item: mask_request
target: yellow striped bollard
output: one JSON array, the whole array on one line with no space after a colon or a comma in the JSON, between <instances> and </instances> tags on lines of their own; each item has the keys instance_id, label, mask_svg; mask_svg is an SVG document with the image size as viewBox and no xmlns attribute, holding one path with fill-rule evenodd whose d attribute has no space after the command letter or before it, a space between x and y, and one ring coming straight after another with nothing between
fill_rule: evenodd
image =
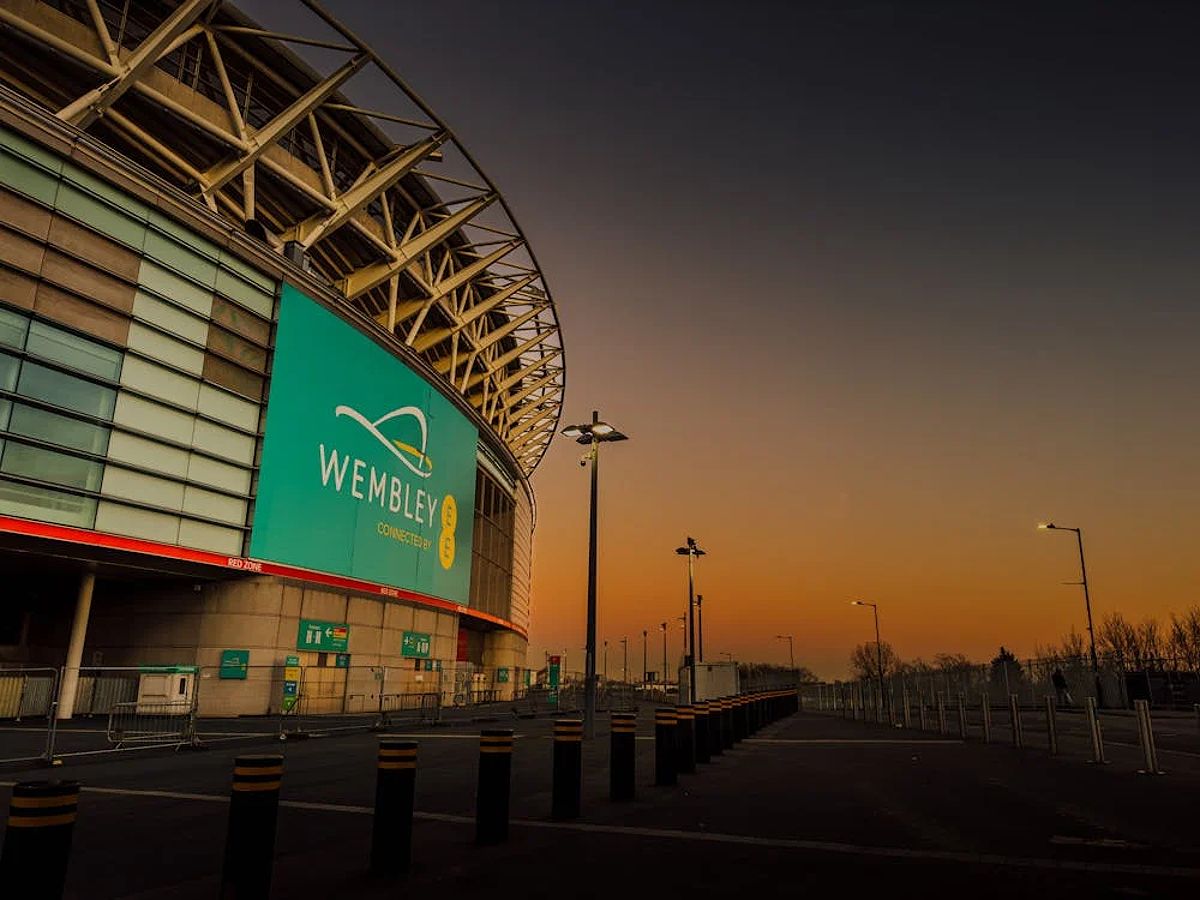
<instances>
[{"instance_id":1,"label":"yellow striped bollard","mask_svg":"<svg viewBox=\"0 0 1200 900\"><path fill-rule=\"evenodd\" d=\"M636 739L636 714L613 712L611 720L610 751L610 799L616 801L635 799Z\"/></svg>"},{"instance_id":2,"label":"yellow striped bollard","mask_svg":"<svg viewBox=\"0 0 1200 900\"><path fill-rule=\"evenodd\" d=\"M655 715L655 784L662 786L671 786L677 784L676 759L676 738L677 718L676 711L672 708L658 708Z\"/></svg>"},{"instance_id":3,"label":"yellow striped bollard","mask_svg":"<svg viewBox=\"0 0 1200 900\"><path fill-rule=\"evenodd\" d=\"M269 894L272 873L280 788L284 761L282 755L250 755L235 757L220 897L224 900L266 900Z\"/></svg>"},{"instance_id":4,"label":"yellow striped bollard","mask_svg":"<svg viewBox=\"0 0 1200 900\"><path fill-rule=\"evenodd\" d=\"M553 738L552 817L559 820L578 818L581 810L581 780L583 721L579 719L560 719L555 721Z\"/></svg>"},{"instance_id":5,"label":"yellow striped bollard","mask_svg":"<svg viewBox=\"0 0 1200 900\"><path fill-rule=\"evenodd\" d=\"M18 783L13 788L0 863L0 895L27 900L58 900L62 897L69 860L79 792L79 783L74 781L33 781Z\"/></svg>"},{"instance_id":6,"label":"yellow striped bollard","mask_svg":"<svg viewBox=\"0 0 1200 900\"><path fill-rule=\"evenodd\" d=\"M680 774L690 774L696 771L694 713L692 707L687 705L676 706L677 723L676 728L676 771Z\"/></svg>"},{"instance_id":7,"label":"yellow striped bollard","mask_svg":"<svg viewBox=\"0 0 1200 900\"><path fill-rule=\"evenodd\" d=\"M696 763L710 763L709 737L710 729L709 721L710 716L707 704L703 702L698 702L692 705L693 714L694 748Z\"/></svg>"},{"instance_id":8,"label":"yellow striped bollard","mask_svg":"<svg viewBox=\"0 0 1200 900\"><path fill-rule=\"evenodd\" d=\"M408 872L411 865L415 784L418 744L414 741L384 738L380 741L377 758L377 774L370 860L370 870L373 875L402 874Z\"/></svg>"},{"instance_id":9,"label":"yellow striped bollard","mask_svg":"<svg viewBox=\"0 0 1200 900\"><path fill-rule=\"evenodd\" d=\"M503 843L508 837L511 766L514 734L512 729L483 729L480 736L480 752L477 791L476 826L476 844L483 845Z\"/></svg>"}]
</instances>

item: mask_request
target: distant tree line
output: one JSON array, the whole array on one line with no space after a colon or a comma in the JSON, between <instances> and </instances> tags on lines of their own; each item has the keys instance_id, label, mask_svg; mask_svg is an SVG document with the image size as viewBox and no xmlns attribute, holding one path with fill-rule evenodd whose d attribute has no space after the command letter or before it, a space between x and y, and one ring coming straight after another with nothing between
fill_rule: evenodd
<instances>
[{"instance_id":1,"label":"distant tree line","mask_svg":"<svg viewBox=\"0 0 1200 900\"><path fill-rule=\"evenodd\" d=\"M1128 671L1148 669L1170 669L1200 671L1200 605L1194 605L1180 614L1173 614L1165 627L1152 617L1136 623L1130 622L1118 611L1103 617L1096 630L1096 649L1102 663ZM961 653L938 653L929 661L919 658L903 662L889 643L883 641L878 650L874 641L855 646L850 657L850 670L856 679L879 679L881 666L883 676L916 676L962 672L980 666ZM1035 645L1034 658L1044 664L1065 667L1081 665L1089 658L1090 651L1086 637L1073 629L1056 643L1048 646ZM1020 677L1021 664L1012 652L1001 646L998 654L989 662L994 676Z\"/></svg>"},{"instance_id":2,"label":"distant tree line","mask_svg":"<svg viewBox=\"0 0 1200 900\"><path fill-rule=\"evenodd\" d=\"M815 674L806 666L797 666L794 672L789 666L767 663L742 662L738 664L739 678L742 684L777 684L790 683L794 678L800 683L815 683L819 681Z\"/></svg>"}]
</instances>

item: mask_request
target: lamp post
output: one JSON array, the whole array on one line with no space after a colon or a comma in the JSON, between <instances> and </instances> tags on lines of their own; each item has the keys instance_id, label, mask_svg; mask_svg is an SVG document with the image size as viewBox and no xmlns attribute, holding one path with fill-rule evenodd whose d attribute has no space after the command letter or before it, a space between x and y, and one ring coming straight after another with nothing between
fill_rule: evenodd
<instances>
[{"instance_id":1,"label":"lamp post","mask_svg":"<svg viewBox=\"0 0 1200 900\"><path fill-rule=\"evenodd\" d=\"M597 570L597 515L599 443L626 440L626 436L607 423L600 421L598 411L593 411L591 422L564 428L561 434L591 448L582 462L591 462L589 535L587 622L585 665L584 718L584 736L589 739L594 738L595 728L596 684L596 663L595 659L597 604L596 590Z\"/></svg>"},{"instance_id":2,"label":"lamp post","mask_svg":"<svg viewBox=\"0 0 1200 900\"><path fill-rule=\"evenodd\" d=\"M690 654L686 657L689 670L689 686L690 702L695 703L697 699L696 672L697 655L696 651L694 611L695 603L694 580L694 564L697 557L706 555L706 552L699 548L695 539L689 536L686 540L686 545L678 548L675 552L688 558L688 626Z\"/></svg>"},{"instance_id":3,"label":"lamp post","mask_svg":"<svg viewBox=\"0 0 1200 900\"><path fill-rule=\"evenodd\" d=\"M661 682L665 685L667 681L668 649L667 642L668 637L667 628L667 622L663 621L660 626L662 632L663 648L663 663L661 677Z\"/></svg>"},{"instance_id":4,"label":"lamp post","mask_svg":"<svg viewBox=\"0 0 1200 900\"><path fill-rule=\"evenodd\" d=\"M1037 526L1043 530L1060 530L1074 532L1077 538L1078 549L1081 571L1081 581L1073 583L1081 585L1084 593L1089 639L1091 664L1097 692L1097 702L1103 705L1094 632L1093 621L1084 557L1081 527L1058 526L1052 522Z\"/></svg>"},{"instance_id":5,"label":"lamp post","mask_svg":"<svg viewBox=\"0 0 1200 900\"><path fill-rule=\"evenodd\" d=\"M603 643L602 666L602 679L606 684L608 680L607 671L607 660L608 640L604 640Z\"/></svg>"},{"instance_id":6,"label":"lamp post","mask_svg":"<svg viewBox=\"0 0 1200 900\"><path fill-rule=\"evenodd\" d=\"M704 659L703 654L703 636L702 613L702 604L703 596L698 594L696 598L697 651L697 658L699 663L703 663Z\"/></svg>"},{"instance_id":7,"label":"lamp post","mask_svg":"<svg viewBox=\"0 0 1200 900\"><path fill-rule=\"evenodd\" d=\"M622 684L628 684L628 637L624 637L620 640L623 646L623 671Z\"/></svg>"},{"instance_id":8,"label":"lamp post","mask_svg":"<svg viewBox=\"0 0 1200 900\"><path fill-rule=\"evenodd\" d=\"M880 636L878 613L878 607L876 603L866 601L859 599L851 601L851 605L862 606L868 606L873 608L876 639L877 655L877 666L880 688L880 704L884 702L884 697L886 692L885 687L882 656L882 648Z\"/></svg>"},{"instance_id":9,"label":"lamp post","mask_svg":"<svg viewBox=\"0 0 1200 900\"><path fill-rule=\"evenodd\" d=\"M789 647L789 659L793 677L793 682L797 681L796 674L796 670L794 658L793 643L793 635L788 634L786 635L776 635L776 638L782 640L787 640Z\"/></svg>"},{"instance_id":10,"label":"lamp post","mask_svg":"<svg viewBox=\"0 0 1200 900\"><path fill-rule=\"evenodd\" d=\"M648 630L644 629L643 632L643 671L642 684L645 685L647 681L648 661Z\"/></svg>"}]
</instances>

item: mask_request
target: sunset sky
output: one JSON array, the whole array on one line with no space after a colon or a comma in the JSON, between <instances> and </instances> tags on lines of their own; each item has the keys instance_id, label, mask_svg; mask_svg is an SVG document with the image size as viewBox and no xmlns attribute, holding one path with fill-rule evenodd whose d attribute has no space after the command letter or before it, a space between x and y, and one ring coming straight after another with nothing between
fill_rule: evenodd
<instances>
[{"instance_id":1,"label":"sunset sky","mask_svg":"<svg viewBox=\"0 0 1200 900\"><path fill-rule=\"evenodd\" d=\"M1023 655L1085 621L1078 572L1073 535L1035 531L1039 519L1083 526L1096 615L1160 616L1200 601L1200 422L1199 224L1200 70L1193 8L1181 3L927 4L912 2L754 3L330 2L454 128L502 190L535 249L557 302L567 351L567 422L587 420L593 407L632 438L604 449L601 467L600 637L610 639L609 675L619 675L619 638L630 636L630 668L641 675L641 630L651 629L650 668L662 668L658 623L684 613L686 564L672 552L689 533L708 551L697 576L705 599L706 656L787 662L779 633L794 633L797 661L828 677L843 676L853 644L873 637L869 610L849 606L855 596L879 602L884 635L904 658L947 651L988 659L1002 643ZM583 668L588 484L578 445L561 438L534 477L539 499L531 660L566 649L568 669Z\"/></svg>"}]
</instances>

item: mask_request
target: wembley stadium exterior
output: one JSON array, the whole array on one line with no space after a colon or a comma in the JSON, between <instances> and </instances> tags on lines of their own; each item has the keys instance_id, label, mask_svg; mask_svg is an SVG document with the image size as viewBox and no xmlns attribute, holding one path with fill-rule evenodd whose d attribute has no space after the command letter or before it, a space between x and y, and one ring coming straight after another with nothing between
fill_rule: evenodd
<instances>
[{"instance_id":1,"label":"wembley stadium exterior","mask_svg":"<svg viewBox=\"0 0 1200 900\"><path fill-rule=\"evenodd\" d=\"M387 694L483 691L501 700L525 684L534 502L529 480L557 427L565 367L555 309L535 257L499 192L450 130L370 47L315 1L278 4L280 25L257 22L222 0L5 0L0 6L0 562L0 665L61 669L60 716L70 716L90 670L134 669L196 672L201 713L274 714L302 693L312 711L368 709Z\"/></svg>"}]
</instances>

